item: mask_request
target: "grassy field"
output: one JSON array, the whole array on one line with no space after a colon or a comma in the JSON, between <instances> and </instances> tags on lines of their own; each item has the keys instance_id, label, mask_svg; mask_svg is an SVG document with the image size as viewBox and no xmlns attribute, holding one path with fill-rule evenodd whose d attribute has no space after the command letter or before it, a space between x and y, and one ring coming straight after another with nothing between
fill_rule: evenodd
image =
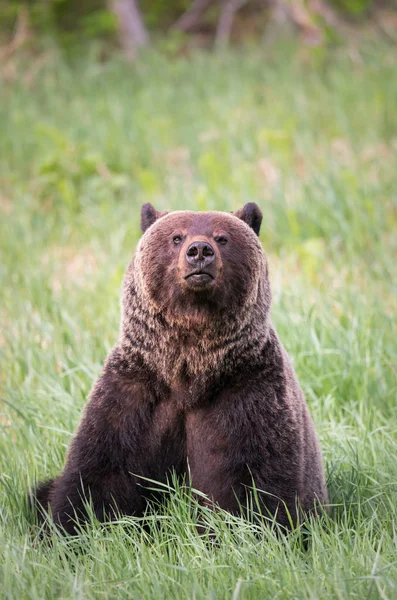
<instances>
[{"instance_id":1,"label":"grassy field","mask_svg":"<svg viewBox=\"0 0 397 600\"><path fill-rule=\"evenodd\" d=\"M0 106L0 433L0 596L8 599L175 598L286 599L397 598L397 414L395 366L397 361L395 309L397 198L397 85L395 48L369 42L359 49L328 51L279 47L166 59L157 54L147 55L137 66L127 66L115 59L103 64L86 55L76 67L66 64L54 52L34 63L17 62L4 70ZM273 320L295 365L321 440L333 510L325 528L314 522L281 540L272 531L223 514L201 514L211 525L216 544L196 531L199 510L186 490L169 490L169 503L144 529L132 518L103 529L95 522L83 540L53 538L51 544L33 539L24 496L36 480L58 473L89 390L118 334L120 282L139 236L139 208L149 200L161 209L233 210L253 199L265 213L261 240L270 260L273 295Z\"/></svg>"}]
</instances>

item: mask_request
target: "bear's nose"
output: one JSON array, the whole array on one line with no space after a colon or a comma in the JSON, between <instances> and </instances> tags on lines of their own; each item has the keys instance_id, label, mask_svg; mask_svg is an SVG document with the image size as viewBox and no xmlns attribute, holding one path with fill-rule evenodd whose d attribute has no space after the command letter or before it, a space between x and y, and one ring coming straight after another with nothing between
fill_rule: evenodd
<instances>
[{"instance_id":1,"label":"bear's nose","mask_svg":"<svg viewBox=\"0 0 397 600\"><path fill-rule=\"evenodd\" d=\"M200 266L204 266L210 264L215 258L215 252L212 246L207 242L197 241L190 244L186 252L186 259L188 263L192 265L196 265L200 263Z\"/></svg>"}]
</instances>

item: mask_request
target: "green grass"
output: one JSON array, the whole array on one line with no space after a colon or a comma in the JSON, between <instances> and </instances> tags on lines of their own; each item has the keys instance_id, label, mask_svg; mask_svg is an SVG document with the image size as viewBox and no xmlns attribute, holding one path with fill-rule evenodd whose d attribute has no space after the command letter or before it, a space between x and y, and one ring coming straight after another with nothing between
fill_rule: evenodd
<instances>
[{"instance_id":1,"label":"green grass","mask_svg":"<svg viewBox=\"0 0 397 600\"><path fill-rule=\"evenodd\" d=\"M104 64L85 56L77 66L66 65L55 52L35 64L17 61L5 70L0 107L0 353L0 464L0 595L14 599L93 598L229 598L392 599L397 597L397 414L395 366L397 361L396 326L394 316L396 265L397 87L395 49L378 41L353 50L326 51L279 47L166 59L153 52L133 67L114 59ZM51 544L33 539L24 496L35 480L59 473L88 392L118 334L119 296L122 277L139 236L139 205L150 200L160 209L184 208L233 210L252 200L257 201L265 214L261 239L270 261L273 292L273 319L286 348L293 359L321 440L333 510L325 527L315 522L281 540L270 530L224 514L201 512L212 536L197 534L198 508L183 488L169 492L169 503L144 530L133 518L104 529L94 522L83 540L65 540L54 535Z\"/></svg>"}]
</instances>

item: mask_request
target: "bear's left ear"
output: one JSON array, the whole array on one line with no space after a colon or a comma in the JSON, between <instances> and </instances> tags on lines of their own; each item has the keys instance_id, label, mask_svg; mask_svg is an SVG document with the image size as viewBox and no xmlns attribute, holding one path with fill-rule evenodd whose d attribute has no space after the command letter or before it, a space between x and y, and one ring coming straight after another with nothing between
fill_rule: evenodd
<instances>
[{"instance_id":1,"label":"bear's left ear","mask_svg":"<svg viewBox=\"0 0 397 600\"><path fill-rule=\"evenodd\" d=\"M259 237L259 234L263 216L261 211L256 203L251 202L246 204L243 208L234 213L234 216L242 220L249 225Z\"/></svg>"},{"instance_id":2,"label":"bear's left ear","mask_svg":"<svg viewBox=\"0 0 397 600\"><path fill-rule=\"evenodd\" d=\"M147 203L142 206L141 211L141 229L143 233L159 218L168 214L167 211L161 212L157 211L150 203Z\"/></svg>"}]
</instances>

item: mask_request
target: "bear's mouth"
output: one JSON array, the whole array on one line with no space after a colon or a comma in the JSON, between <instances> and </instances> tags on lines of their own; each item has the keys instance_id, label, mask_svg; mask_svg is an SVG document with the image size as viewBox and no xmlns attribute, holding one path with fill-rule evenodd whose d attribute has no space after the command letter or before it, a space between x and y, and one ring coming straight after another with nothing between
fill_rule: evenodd
<instances>
[{"instance_id":1,"label":"bear's mouth","mask_svg":"<svg viewBox=\"0 0 397 600\"><path fill-rule=\"evenodd\" d=\"M202 271L195 271L190 273L184 277L185 281L187 282L189 286L199 288L197 287L202 287L207 285L214 280L214 276L211 273Z\"/></svg>"}]
</instances>

